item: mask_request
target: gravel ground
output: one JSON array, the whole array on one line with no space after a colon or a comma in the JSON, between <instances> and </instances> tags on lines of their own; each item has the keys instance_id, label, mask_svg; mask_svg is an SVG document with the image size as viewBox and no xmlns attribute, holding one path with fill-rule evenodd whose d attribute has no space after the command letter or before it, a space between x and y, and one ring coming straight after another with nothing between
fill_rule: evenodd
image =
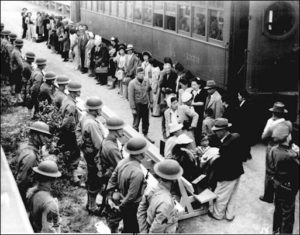
<instances>
[{"instance_id":1,"label":"gravel ground","mask_svg":"<svg viewBox=\"0 0 300 235\"><path fill-rule=\"evenodd\" d=\"M256 234L259 233L267 234L272 232L272 218L274 209L274 205L261 202L258 198L261 194L263 190L265 163L264 156L265 146L259 144L251 148L253 159L244 164L245 173L241 178L240 185L238 191L236 206L236 218L233 222L219 221L213 220L206 215L197 217L180 222L179 233L248 233ZM29 42L25 40L23 52L32 51L39 57L46 57L48 61L47 71L53 71L57 74L64 74L68 76L73 80L80 81L83 85L82 94L81 98L84 100L91 95L96 95L100 96L108 107L119 116L128 124L132 124L132 116L130 111L128 102L120 97L115 90L109 90L105 87L97 86L95 80L74 70L74 66L70 62L64 63L59 55L51 53L44 43L37 43ZM14 32L21 36L21 18L20 13L22 8L26 7L32 11L34 15L38 8L37 6L27 2L5 1L1 1L1 22L5 23L5 28ZM92 225L97 219L94 217L88 217L87 224L80 224L80 228L84 227L87 229L78 230L78 226L75 222L78 217L86 216L85 211L81 211L77 214L71 220L66 222L70 227L70 232L94 232L94 229L87 228ZM154 118L150 117L150 123L149 136L156 141L155 145L159 147L159 141L161 138L161 118ZM299 193L296 202L296 209L294 231L295 234L299 234L299 203ZM77 193L82 196L82 192Z\"/></svg>"}]
</instances>

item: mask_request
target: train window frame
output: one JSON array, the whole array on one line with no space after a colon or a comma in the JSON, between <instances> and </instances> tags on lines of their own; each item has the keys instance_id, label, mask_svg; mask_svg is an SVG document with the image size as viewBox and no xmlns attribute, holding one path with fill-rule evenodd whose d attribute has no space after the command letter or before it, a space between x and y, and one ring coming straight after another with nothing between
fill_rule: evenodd
<instances>
[{"instance_id":1,"label":"train window frame","mask_svg":"<svg viewBox=\"0 0 300 235\"><path fill-rule=\"evenodd\" d=\"M114 17L118 17L118 1L110 1L110 15ZM113 13L113 4L112 6L113 3L116 4L116 10L114 15Z\"/></svg>"},{"instance_id":2,"label":"train window frame","mask_svg":"<svg viewBox=\"0 0 300 235\"><path fill-rule=\"evenodd\" d=\"M98 12L98 1L90 1L92 2L91 7L92 5L92 11L97 12Z\"/></svg>"},{"instance_id":3,"label":"train window frame","mask_svg":"<svg viewBox=\"0 0 300 235\"><path fill-rule=\"evenodd\" d=\"M205 41L208 41L208 37L207 36L208 32L207 25L207 8L205 4L205 6L201 5L202 6L198 5L194 5L192 8L192 14L191 18L192 17L191 21L192 25L192 37L195 38ZM195 14L195 9L196 7L204 10L205 14L205 34L203 35L199 35L201 34L194 33L194 28L195 20L194 22Z\"/></svg>"},{"instance_id":4,"label":"train window frame","mask_svg":"<svg viewBox=\"0 0 300 235\"><path fill-rule=\"evenodd\" d=\"M223 8L223 10L216 8L208 8L207 15L207 35L208 41L214 42L218 43L216 42L224 43L224 26L225 18L224 20L225 12ZM222 40L216 39L209 36L210 28L210 20L211 16L210 12L212 11L222 11L223 13L223 21L222 36Z\"/></svg>"},{"instance_id":5,"label":"train window frame","mask_svg":"<svg viewBox=\"0 0 300 235\"><path fill-rule=\"evenodd\" d=\"M125 19L126 17L126 1L118 1L118 18ZM120 7L120 3L123 2L123 8L121 11ZM120 12L123 12L123 16L120 16Z\"/></svg>"},{"instance_id":6,"label":"train window frame","mask_svg":"<svg viewBox=\"0 0 300 235\"><path fill-rule=\"evenodd\" d=\"M264 35L270 39L277 40L284 40L288 38L294 34L299 24L299 14L297 14L297 10L300 10L294 2L287 2L275 1L277 2L272 2L269 6L264 9L263 8L262 19L262 31L263 35ZM279 3L281 4L281 3L290 5L289 7L292 9L293 25L290 30L286 33L281 35L275 35L271 34L268 30L268 21L265 19L269 17L267 16L270 10L274 5Z\"/></svg>"},{"instance_id":7,"label":"train window frame","mask_svg":"<svg viewBox=\"0 0 300 235\"><path fill-rule=\"evenodd\" d=\"M133 1L133 21L135 22L142 23L143 21L143 1ZM141 9L140 7L141 13L140 11L141 15L141 19L137 19L135 18L135 14L136 4L137 2L141 3Z\"/></svg>"},{"instance_id":8,"label":"train window frame","mask_svg":"<svg viewBox=\"0 0 300 235\"><path fill-rule=\"evenodd\" d=\"M125 1L126 4L125 9L125 20L131 22L133 21L133 10L134 4L133 6L134 2L135 1ZM128 12L129 2L132 4L131 7L132 16L130 17L128 17Z\"/></svg>"},{"instance_id":9,"label":"train window frame","mask_svg":"<svg viewBox=\"0 0 300 235\"><path fill-rule=\"evenodd\" d=\"M142 4L142 23L146 25L153 26L153 8L154 6L153 1L143 1ZM151 7L149 8L148 9L152 8L151 9L151 22L145 21L145 13L146 7L145 3L148 2L152 3L151 4Z\"/></svg>"},{"instance_id":10,"label":"train window frame","mask_svg":"<svg viewBox=\"0 0 300 235\"><path fill-rule=\"evenodd\" d=\"M92 1L86 1L86 9L90 11L94 11L92 9Z\"/></svg>"},{"instance_id":11,"label":"train window frame","mask_svg":"<svg viewBox=\"0 0 300 235\"><path fill-rule=\"evenodd\" d=\"M177 21L178 15L178 6L177 2L171 1L166 1L165 3L164 1L164 6L163 23L163 29L167 31L178 33L178 25ZM175 19L175 25L174 30L170 29L167 28L167 17L174 17ZM167 12L167 6L168 2L170 5L170 3L175 4L175 13L171 12Z\"/></svg>"},{"instance_id":12,"label":"train window frame","mask_svg":"<svg viewBox=\"0 0 300 235\"><path fill-rule=\"evenodd\" d=\"M177 8L177 28L178 34L181 34L187 36L192 37L192 7L191 3L188 2L186 3L180 1L179 3L178 1ZM189 28L189 32L183 30L179 28L179 23L180 9L182 6L189 7L190 14L188 18L189 18L189 25L188 23Z\"/></svg>"},{"instance_id":13,"label":"train window frame","mask_svg":"<svg viewBox=\"0 0 300 235\"><path fill-rule=\"evenodd\" d=\"M111 3L111 1L104 1L104 9L103 14L108 15L110 15ZM106 7L108 6L108 10L106 10ZM107 4L108 2L108 5L105 5Z\"/></svg>"},{"instance_id":14,"label":"train window frame","mask_svg":"<svg viewBox=\"0 0 300 235\"><path fill-rule=\"evenodd\" d=\"M97 1L98 7L98 11L96 12L104 13L105 6L104 1Z\"/></svg>"},{"instance_id":15,"label":"train window frame","mask_svg":"<svg viewBox=\"0 0 300 235\"><path fill-rule=\"evenodd\" d=\"M164 1L153 1L153 13L152 26L156 29L164 30L164 19L165 9L165 5ZM162 25L160 26L153 25L155 24L154 18L155 14L157 15L161 15L162 17ZM162 9L155 9L155 4L159 2L160 3L162 3Z\"/></svg>"}]
</instances>

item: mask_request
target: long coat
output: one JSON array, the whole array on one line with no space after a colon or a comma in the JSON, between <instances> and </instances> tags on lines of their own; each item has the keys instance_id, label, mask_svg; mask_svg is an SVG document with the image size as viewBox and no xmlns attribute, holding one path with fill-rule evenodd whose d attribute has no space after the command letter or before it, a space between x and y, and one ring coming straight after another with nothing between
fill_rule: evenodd
<instances>
[{"instance_id":1,"label":"long coat","mask_svg":"<svg viewBox=\"0 0 300 235\"><path fill-rule=\"evenodd\" d=\"M206 100L205 109L210 108L213 110L213 118L217 118L222 117L223 111L222 97L221 96L218 91L215 91L212 95L208 95L207 99Z\"/></svg>"}]
</instances>

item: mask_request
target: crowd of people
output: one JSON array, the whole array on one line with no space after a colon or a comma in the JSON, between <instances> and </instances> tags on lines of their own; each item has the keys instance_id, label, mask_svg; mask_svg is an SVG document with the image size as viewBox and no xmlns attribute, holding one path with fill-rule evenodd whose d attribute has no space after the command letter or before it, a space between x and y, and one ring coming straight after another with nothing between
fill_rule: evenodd
<instances>
[{"instance_id":1,"label":"crowd of people","mask_svg":"<svg viewBox=\"0 0 300 235\"><path fill-rule=\"evenodd\" d=\"M179 63L173 64L172 59L166 56L162 68L149 51L144 51L141 55L136 53L132 44L119 44L118 37L113 37L107 43L98 35L88 31L88 26L84 24L77 25L61 18L37 13L36 24L27 9L23 9L23 39L29 40L38 34L38 40L46 41L49 48L55 53L60 53L64 61L72 61L76 68L96 79L100 85L106 85L109 80L110 89L118 88L118 94L129 100L133 118L133 127L138 133L141 121L143 137L135 137L125 141L123 128L125 124L121 118L114 117L106 120L102 117L102 100L98 97L88 98L85 103L86 113L81 113L76 104L76 100L81 94L82 84L50 71L45 71L47 60L43 58L35 58L34 52L26 52L24 60L22 54L23 40L1 26L1 86L9 85L19 104L25 103L34 122L29 128L30 136L28 143L19 149L16 181L23 199L29 212L30 220L35 232L59 232L59 204L50 194L51 181L61 175L55 163L49 160L40 162L41 157L39 150L51 135L48 124L35 120L41 103L45 100L59 109L63 120L60 127L60 141L70 153L69 166L73 171L73 183L77 184L79 180L76 172L82 152L87 165L87 178L86 185L88 198L86 209L92 214L101 214L105 203L108 224L112 232L118 232L119 222L123 220L123 232L138 233L159 233L176 232L178 217L172 193L178 193L177 180L182 176L191 182L203 174L207 176L196 189L210 188L217 195L217 199L210 204L209 215L215 219L232 221L235 217L235 199L241 175L244 174L243 163L252 158L250 149L254 142L253 132L249 123L245 123L252 114L253 109L249 93L245 90L240 90L237 94L238 105L234 106L226 96L220 94L215 80L206 81L194 75ZM265 193L260 200L275 204L273 233L291 233L293 228L295 205L295 198L299 188L299 148L291 140L292 125L285 117L286 110L283 102L276 102L270 110L272 114L262 134L262 139L268 142L266 157ZM163 136L161 152L166 159L154 165L154 171L159 183L154 189L144 193L145 185L145 177L140 165L144 158L150 142L155 142L148 137L150 113L154 117L162 117L162 132ZM124 158L118 145L118 141L125 145L125 150L131 156ZM103 205L99 208L95 201L98 194L103 195ZM32 171L38 176L33 180ZM36 30L30 25L36 25Z\"/></svg>"}]
</instances>

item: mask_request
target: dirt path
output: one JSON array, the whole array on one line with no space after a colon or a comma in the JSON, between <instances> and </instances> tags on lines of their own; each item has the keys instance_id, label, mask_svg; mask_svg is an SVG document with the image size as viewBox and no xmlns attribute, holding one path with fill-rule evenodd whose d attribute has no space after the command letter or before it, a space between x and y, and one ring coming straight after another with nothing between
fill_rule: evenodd
<instances>
[{"instance_id":1,"label":"dirt path","mask_svg":"<svg viewBox=\"0 0 300 235\"><path fill-rule=\"evenodd\" d=\"M261 145L256 145L252 150L253 159L244 164L245 174L242 176L238 191L238 199L236 205L236 219L232 222L220 221L216 221L205 215L180 222L178 233L203 233L207 234L212 233L263 233L267 234L272 232L272 220L274 205L261 202L258 198L262 193L263 189L265 157L264 159L265 146ZM107 106L118 115L123 118L126 123L131 124L132 120L128 102L118 96L115 90L109 90L96 84L95 80L88 77L73 69L72 63L63 63L59 55L55 54L51 54L50 50L46 48L45 43L33 43L25 40L23 52L32 51L36 53L37 57L45 57L48 61L48 71L54 71L58 74L65 74L74 80L79 81L83 84L82 97L85 100L88 96L95 95L99 95ZM66 211L64 211L62 223L64 232L97 232L93 226L99 219L93 216L89 216L84 208L86 199L84 189L74 189L69 192L69 195L62 203ZM19 35L21 34L21 8L26 7L32 11L34 15L38 7L27 2L13 2L1 1L1 22L5 23L5 28L13 31ZM150 137L156 140L157 147L161 138L160 118L150 118ZM9 116L1 117L1 124L13 125L19 122L11 120L17 115L11 115ZM299 220L296 219L294 227L294 233L299 235ZM299 218L299 193L297 199L295 218Z\"/></svg>"}]
</instances>

